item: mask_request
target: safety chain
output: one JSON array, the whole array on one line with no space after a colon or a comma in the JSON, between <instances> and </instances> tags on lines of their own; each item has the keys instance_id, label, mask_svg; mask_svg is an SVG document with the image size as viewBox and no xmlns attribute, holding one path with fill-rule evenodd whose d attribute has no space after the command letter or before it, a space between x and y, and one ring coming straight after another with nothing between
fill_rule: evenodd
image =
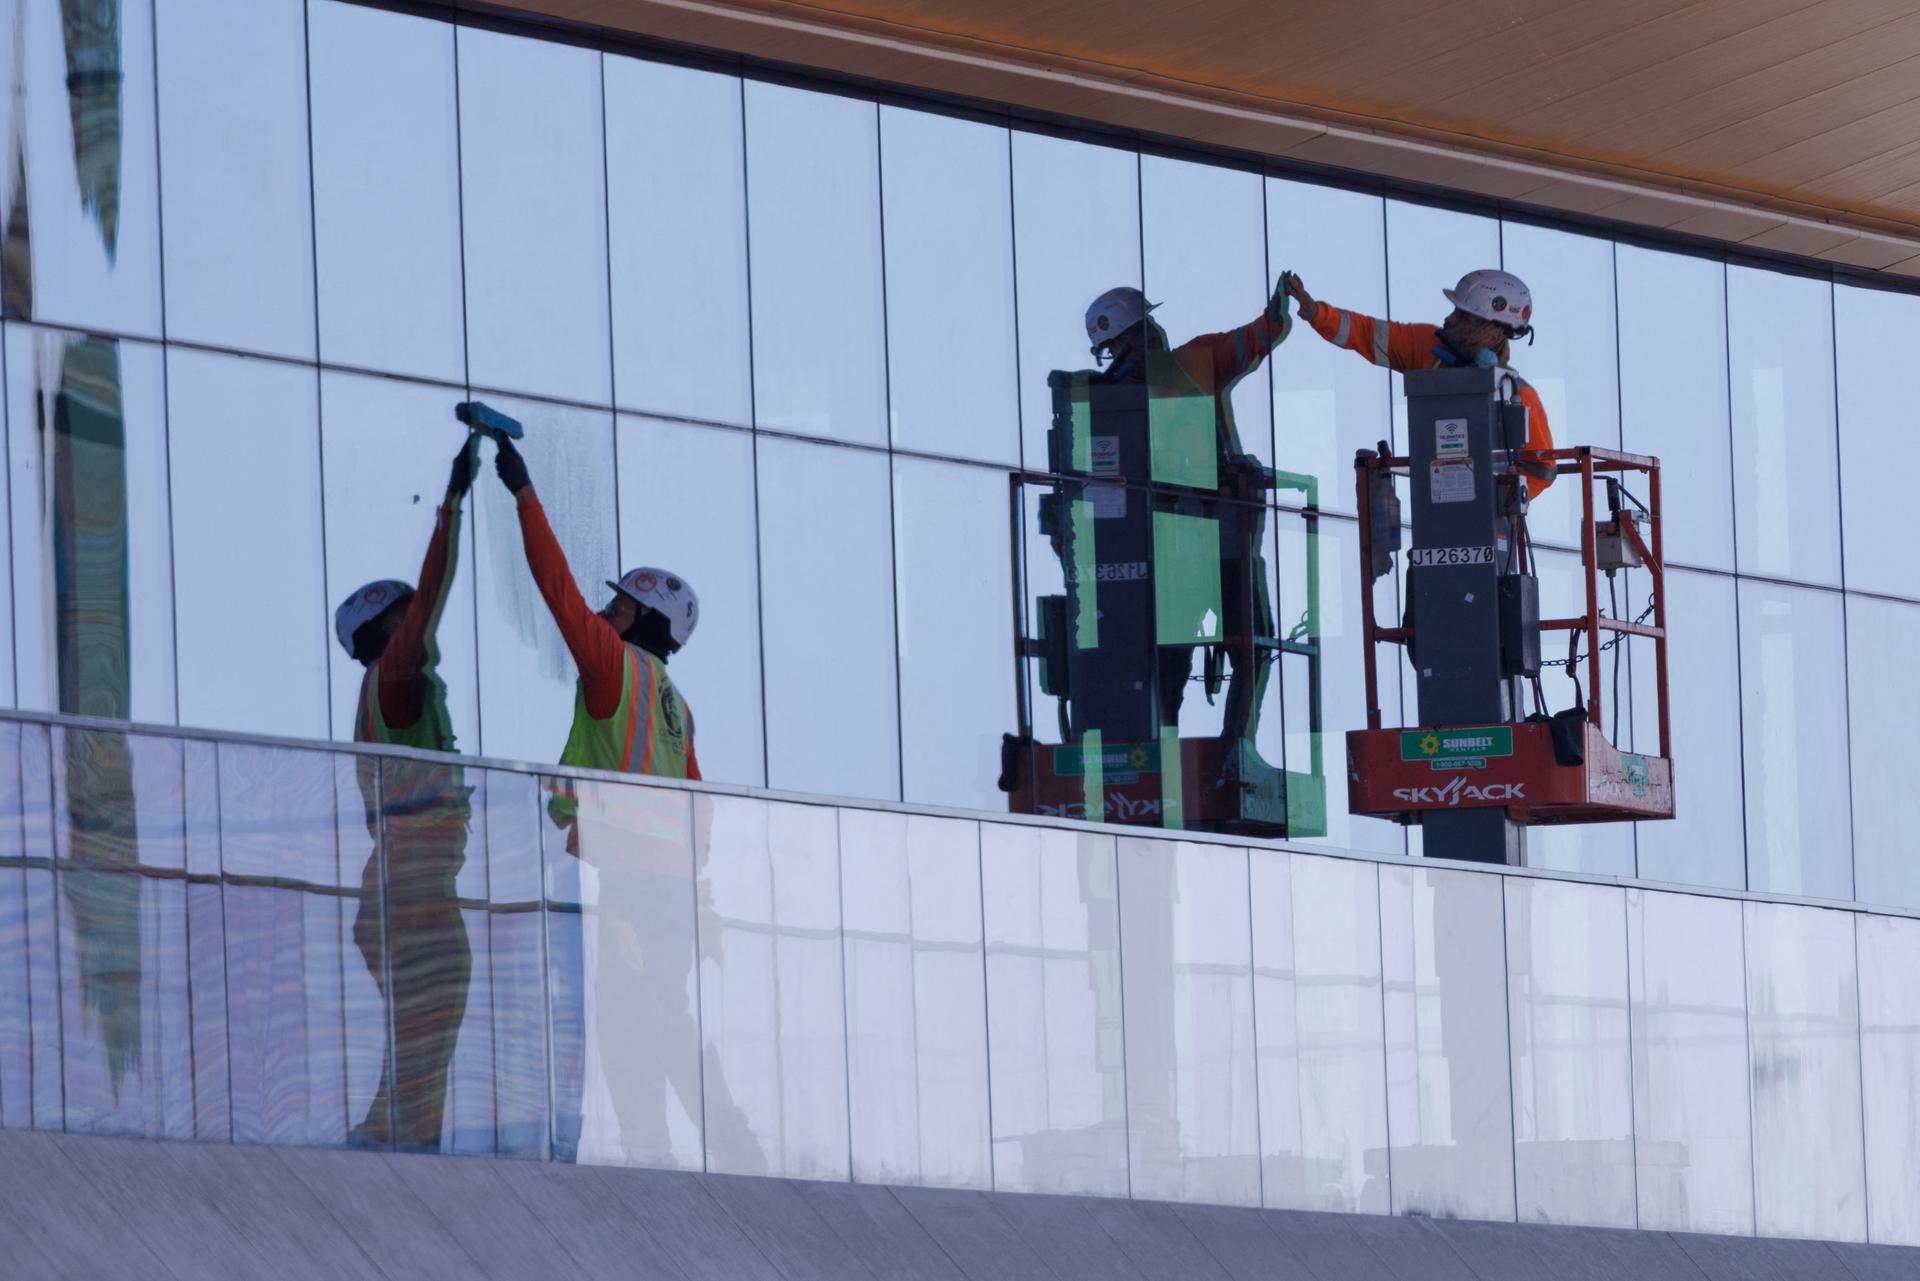
<instances>
[{"instance_id":1,"label":"safety chain","mask_svg":"<svg viewBox=\"0 0 1920 1281\"><path fill-rule=\"evenodd\" d=\"M1586 654L1576 654L1569 658L1554 660L1543 660L1540 665L1543 669L1553 667L1566 667L1585 658ZM1604 653L1614 648L1632 633L1616 633L1613 637L1600 645L1598 653ZM1645 621L1654 612L1655 602L1650 600L1647 606L1632 622L1637 625Z\"/></svg>"}]
</instances>

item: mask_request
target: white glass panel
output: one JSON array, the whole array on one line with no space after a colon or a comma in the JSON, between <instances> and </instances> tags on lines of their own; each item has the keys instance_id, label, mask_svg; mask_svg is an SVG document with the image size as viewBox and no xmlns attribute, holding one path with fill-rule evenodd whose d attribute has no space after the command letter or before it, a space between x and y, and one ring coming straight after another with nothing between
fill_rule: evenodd
<instances>
[{"instance_id":1,"label":"white glass panel","mask_svg":"<svg viewBox=\"0 0 1920 1281\"><path fill-rule=\"evenodd\" d=\"M894 608L887 461L882 454L763 437L759 442L759 486L769 785L776 788L889 799L900 796Z\"/></svg>"},{"instance_id":2,"label":"white glass panel","mask_svg":"<svg viewBox=\"0 0 1920 1281\"><path fill-rule=\"evenodd\" d=\"M875 445L886 443L886 336L880 221L877 109L872 102L750 81L745 94L752 299L755 412L758 425Z\"/></svg>"},{"instance_id":3,"label":"white glass panel","mask_svg":"<svg viewBox=\"0 0 1920 1281\"><path fill-rule=\"evenodd\" d=\"M325 361L464 383L466 367L461 261L459 168L453 27L447 23L331 0L314 0L310 7L315 233L318 269L320 352Z\"/></svg>"},{"instance_id":4,"label":"white glass panel","mask_svg":"<svg viewBox=\"0 0 1920 1281\"><path fill-rule=\"evenodd\" d=\"M1912 663L1910 639L1920 633L1920 606L1851 595L1845 598L1853 813L1855 898L1867 903L1920 909L1920 861L1912 819L1913 771L1910 752L1914 708L1920 707L1920 670Z\"/></svg>"},{"instance_id":5,"label":"white glass panel","mask_svg":"<svg viewBox=\"0 0 1920 1281\"><path fill-rule=\"evenodd\" d=\"M355 739L356 709L368 669L340 647L331 627L331 611L366 582L394 578L417 587L456 455L469 433L451 414L459 393L449 389L328 371L321 376L321 422L329 635L337 642L331 653L331 725L334 738ZM477 753L479 728L475 645L472 536L468 526L472 500L465 502L449 556L438 626L429 638L458 751ZM474 477L475 486L491 483L491 447L484 447L487 466Z\"/></svg>"},{"instance_id":6,"label":"white glass panel","mask_svg":"<svg viewBox=\"0 0 1920 1281\"><path fill-rule=\"evenodd\" d=\"M1119 865L1131 1193L1144 1199L1258 1205L1260 1197L1247 851L1240 847L1124 837L1119 842Z\"/></svg>"},{"instance_id":7,"label":"white glass panel","mask_svg":"<svg viewBox=\"0 0 1920 1281\"><path fill-rule=\"evenodd\" d=\"M1507 982L1511 1023L1516 1187L1520 1220L1633 1228L1636 1221L1633 1109L1628 1026L1628 980L1623 890L1535 879L1507 878Z\"/></svg>"},{"instance_id":8,"label":"white glass panel","mask_svg":"<svg viewBox=\"0 0 1920 1281\"><path fill-rule=\"evenodd\" d=\"M1831 287L1827 281L1738 266L1727 267L1727 283L1738 567L1743 571L1837 585L1841 575Z\"/></svg>"},{"instance_id":9,"label":"white glass panel","mask_svg":"<svg viewBox=\"0 0 1920 1281\"><path fill-rule=\"evenodd\" d=\"M333 606L325 584L316 375L314 369L175 348L168 351L167 379L180 722L189 726L322 739L328 734L328 688Z\"/></svg>"},{"instance_id":10,"label":"white glass panel","mask_svg":"<svg viewBox=\"0 0 1920 1281\"><path fill-rule=\"evenodd\" d=\"M739 79L611 55L605 59L608 203L611 243L615 391L619 405L660 413L746 424L752 419L741 88Z\"/></svg>"},{"instance_id":11,"label":"white glass panel","mask_svg":"<svg viewBox=\"0 0 1920 1281\"><path fill-rule=\"evenodd\" d=\"M1020 451L1008 131L935 114L883 106L880 113L885 240L889 381L893 443L900 448L1017 464Z\"/></svg>"},{"instance_id":12,"label":"white glass panel","mask_svg":"<svg viewBox=\"0 0 1920 1281\"><path fill-rule=\"evenodd\" d=\"M993 1116L994 1188L999 1190L1127 1196L1127 1110L1114 838L1064 831L983 823L981 849L987 956L988 1028Z\"/></svg>"},{"instance_id":13,"label":"white glass panel","mask_svg":"<svg viewBox=\"0 0 1920 1281\"><path fill-rule=\"evenodd\" d=\"M1745 906L1754 1137L1756 1229L1760 1235L1848 1240L1865 1239L1865 1215L1859 1016L1853 919L1849 913L1749 901Z\"/></svg>"},{"instance_id":14,"label":"white glass panel","mask_svg":"<svg viewBox=\"0 0 1920 1281\"><path fill-rule=\"evenodd\" d=\"M836 812L830 807L773 803L734 797L704 796L695 799L701 979L709 1169L717 1173L849 1179L848 1108ZM738 1108L738 1123L721 1120Z\"/></svg>"},{"instance_id":15,"label":"white glass panel","mask_svg":"<svg viewBox=\"0 0 1920 1281\"><path fill-rule=\"evenodd\" d=\"M1378 1213L1389 1212L1379 907L1375 864L1254 848L1251 855L1255 1021L1257 1035L1264 1203L1273 1208Z\"/></svg>"},{"instance_id":16,"label":"white glass panel","mask_svg":"<svg viewBox=\"0 0 1920 1281\"><path fill-rule=\"evenodd\" d=\"M1920 989L1912 980L1920 970L1920 920L1859 915L1855 918L1858 932L1862 1057L1865 1116L1868 1231L1875 1242L1920 1246L1920 1103L1913 1084L1920 1079Z\"/></svg>"},{"instance_id":17,"label":"white glass panel","mask_svg":"<svg viewBox=\"0 0 1920 1281\"><path fill-rule=\"evenodd\" d=\"M152 6L150 0L84 6L50 0L24 0L0 27L0 133L7 140L5 165L0 167L0 199L14 225L0 229L9 311L48 321L151 336L160 333L160 251L154 106Z\"/></svg>"},{"instance_id":18,"label":"white glass panel","mask_svg":"<svg viewBox=\"0 0 1920 1281\"><path fill-rule=\"evenodd\" d=\"M682 576L699 594L701 616L696 633L671 660L672 675L695 720L698 757L703 779L755 785L764 783L765 760L762 725L760 626L752 438L747 434L622 415L617 427L619 490L620 572L644 565L662 567Z\"/></svg>"},{"instance_id":19,"label":"white glass panel","mask_svg":"<svg viewBox=\"0 0 1920 1281\"><path fill-rule=\"evenodd\" d=\"M1904 338L1920 329L1920 296L1837 285L1834 292L1840 456L1846 585L1853 588L1920 598L1920 564L1910 553L1910 492L1904 467L1889 464L1905 450L1910 440L1911 393L1906 381L1908 358Z\"/></svg>"},{"instance_id":20,"label":"white glass panel","mask_svg":"<svg viewBox=\"0 0 1920 1281\"><path fill-rule=\"evenodd\" d=\"M1513 1126L1509 1088L1507 1002L1501 977L1505 972L1501 878L1479 873L1385 865L1380 867L1387 1089L1393 1212L1509 1221L1515 1217Z\"/></svg>"},{"instance_id":21,"label":"white glass panel","mask_svg":"<svg viewBox=\"0 0 1920 1281\"><path fill-rule=\"evenodd\" d=\"M1176 349L1204 335L1228 334L1260 318L1274 290L1279 270L1268 272L1264 198L1260 175L1208 164L1143 155L1140 164L1143 255L1147 296L1158 305L1153 317ZM1273 464L1272 382L1266 371L1255 366L1240 373L1228 400L1242 451ZM1249 347L1246 358L1254 360L1258 352Z\"/></svg>"},{"instance_id":22,"label":"white glass panel","mask_svg":"<svg viewBox=\"0 0 1920 1281\"><path fill-rule=\"evenodd\" d=\"M841 875L844 923L853 1176L860 1183L961 1186L989 1190L992 1182L978 825L959 820L848 809L840 811Z\"/></svg>"},{"instance_id":23,"label":"white glass panel","mask_svg":"<svg viewBox=\"0 0 1920 1281\"><path fill-rule=\"evenodd\" d=\"M1841 597L1835 593L1743 580L1738 586L1749 889L1840 899L1852 897L1846 714L1845 644Z\"/></svg>"},{"instance_id":24,"label":"white glass panel","mask_svg":"<svg viewBox=\"0 0 1920 1281\"><path fill-rule=\"evenodd\" d=\"M161 723L175 719L174 616L163 357L158 346L10 325L6 331L13 613L9 634L19 707Z\"/></svg>"},{"instance_id":25,"label":"white glass panel","mask_svg":"<svg viewBox=\"0 0 1920 1281\"><path fill-rule=\"evenodd\" d=\"M472 384L600 404L611 401L606 201L600 53L561 44L463 27L457 33L469 369Z\"/></svg>"},{"instance_id":26,"label":"white glass panel","mask_svg":"<svg viewBox=\"0 0 1920 1281\"><path fill-rule=\"evenodd\" d=\"M997 788L1002 735L1015 730L1015 675L1012 632L1007 479L1002 471L897 458L894 463L898 613L904 796L907 801L1004 811L1005 797Z\"/></svg>"},{"instance_id":27,"label":"white glass panel","mask_svg":"<svg viewBox=\"0 0 1920 1281\"><path fill-rule=\"evenodd\" d=\"M158 47L167 336L309 359L316 349L306 59L306 5L300 0L170 0L158 8Z\"/></svg>"},{"instance_id":28,"label":"white glass panel","mask_svg":"<svg viewBox=\"0 0 1920 1281\"><path fill-rule=\"evenodd\" d=\"M1026 466L1039 471L1048 467L1047 437L1054 410L1048 372L1092 368L1084 317L1090 302L1113 286L1141 286L1138 158L1131 152L1015 131L1012 143L1022 435Z\"/></svg>"},{"instance_id":29,"label":"white glass panel","mask_svg":"<svg viewBox=\"0 0 1920 1281\"><path fill-rule=\"evenodd\" d=\"M488 756L536 762L557 761L573 717L578 668L529 570L516 502L496 477L493 446L482 445L483 469L474 481L474 589L477 597L481 751ZM612 413L496 397L489 403L525 424L525 438L518 443L538 499L588 608L602 608L611 593L604 583L619 576Z\"/></svg>"},{"instance_id":30,"label":"white glass panel","mask_svg":"<svg viewBox=\"0 0 1920 1281\"><path fill-rule=\"evenodd\" d=\"M1391 435L1390 374L1359 355L1327 343L1296 317L1296 329L1284 353L1271 363L1278 468L1316 478L1321 509L1351 513L1354 509L1353 459L1356 449L1371 448ZM1292 269L1318 301L1375 317L1386 315L1387 299L1384 205L1380 197L1303 183L1268 178L1266 196L1270 274ZM1306 494L1281 489L1274 500L1285 505L1305 505Z\"/></svg>"},{"instance_id":31,"label":"white glass panel","mask_svg":"<svg viewBox=\"0 0 1920 1281\"><path fill-rule=\"evenodd\" d=\"M1733 467L1727 378L1726 291L1724 265L1714 260L1623 245L1616 247L1616 282L1626 321L1619 326L1621 433L1624 449L1658 457L1663 467L1664 551L1670 562L1722 569L1733 569Z\"/></svg>"},{"instance_id":32,"label":"white glass panel","mask_svg":"<svg viewBox=\"0 0 1920 1281\"><path fill-rule=\"evenodd\" d=\"M1748 1096L1746 998L1740 903L1710 898L1627 890L1627 914L1638 1220L1641 1229L1746 1234L1753 1230L1751 1121Z\"/></svg>"}]
</instances>

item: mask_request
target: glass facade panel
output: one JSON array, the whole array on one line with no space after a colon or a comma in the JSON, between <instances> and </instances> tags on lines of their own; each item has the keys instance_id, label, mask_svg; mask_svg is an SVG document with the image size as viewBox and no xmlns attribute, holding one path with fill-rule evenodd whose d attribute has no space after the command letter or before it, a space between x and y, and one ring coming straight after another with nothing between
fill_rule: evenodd
<instances>
[{"instance_id":1,"label":"glass facade panel","mask_svg":"<svg viewBox=\"0 0 1920 1281\"><path fill-rule=\"evenodd\" d=\"M328 362L464 383L466 374L454 33L449 24L332 0L312 0L309 13L315 235L320 357Z\"/></svg>"},{"instance_id":2,"label":"glass facade panel","mask_svg":"<svg viewBox=\"0 0 1920 1281\"><path fill-rule=\"evenodd\" d=\"M462 26L457 34L463 225L467 299L468 379L473 385L561 397L593 404L611 404L605 147L599 53Z\"/></svg>"},{"instance_id":3,"label":"glass facade panel","mask_svg":"<svg viewBox=\"0 0 1920 1281\"><path fill-rule=\"evenodd\" d=\"M1729 406L1725 268L1717 261L1623 245L1615 247L1617 296L1626 302L1628 321L1618 325L1622 448L1660 458L1663 470L1664 550L1669 562L1730 571L1734 565L1733 468ZM1662 300L1658 306L1639 305L1653 297Z\"/></svg>"},{"instance_id":4,"label":"glass facade panel","mask_svg":"<svg viewBox=\"0 0 1920 1281\"><path fill-rule=\"evenodd\" d=\"M1920 1099L1916 1099L1913 1083L1920 1078L1920 995L1911 978L1920 971L1920 920L1857 916L1862 1069L1865 1110L1867 1226L1871 1240L1891 1244L1920 1245L1920 1182L1914 1178L1920 1167Z\"/></svg>"},{"instance_id":5,"label":"glass facade panel","mask_svg":"<svg viewBox=\"0 0 1920 1281\"><path fill-rule=\"evenodd\" d=\"M762 427L870 444L887 441L887 354L881 238L877 107L870 102L749 81L745 93L752 292L755 421Z\"/></svg>"},{"instance_id":6,"label":"glass facade panel","mask_svg":"<svg viewBox=\"0 0 1920 1281\"><path fill-rule=\"evenodd\" d=\"M1391 1138L1392 1212L1494 1220L1515 1219L1514 1127L1509 1090L1507 1007L1503 985L1488 980L1505 972L1501 885L1497 879L1460 871L1388 865L1379 867L1383 953L1388 1126Z\"/></svg>"},{"instance_id":7,"label":"glass facade panel","mask_svg":"<svg viewBox=\"0 0 1920 1281\"><path fill-rule=\"evenodd\" d=\"M1511 877L1505 881L1508 1002L1511 1026L1515 1179L1520 1220L1632 1228L1636 1224L1635 1154L1628 1010L1628 972L1621 889Z\"/></svg>"},{"instance_id":8,"label":"glass facade panel","mask_svg":"<svg viewBox=\"0 0 1920 1281\"><path fill-rule=\"evenodd\" d=\"M1847 913L1750 901L1745 903L1756 1227L1761 1235L1863 1241L1866 1229L1861 1092L1860 1032L1853 916Z\"/></svg>"},{"instance_id":9,"label":"glass facade panel","mask_svg":"<svg viewBox=\"0 0 1920 1281\"><path fill-rule=\"evenodd\" d=\"M1015 730L1015 669L1011 617L1008 487L1004 474L979 468L899 458L894 461L895 581L897 595L903 791L906 801L1000 811L1007 803L997 787L1002 735Z\"/></svg>"},{"instance_id":10,"label":"glass facade panel","mask_svg":"<svg viewBox=\"0 0 1920 1281\"><path fill-rule=\"evenodd\" d=\"M752 422L745 186L739 79L610 55L604 60L615 396L621 407L740 424Z\"/></svg>"},{"instance_id":11,"label":"glass facade panel","mask_svg":"<svg viewBox=\"0 0 1920 1281\"><path fill-rule=\"evenodd\" d=\"M988 1039L993 1120L994 1190L1126 1196L1128 1189L1128 1137L1115 842L1111 837L999 824L981 825L981 854L987 955Z\"/></svg>"},{"instance_id":12,"label":"glass facade panel","mask_svg":"<svg viewBox=\"0 0 1920 1281\"><path fill-rule=\"evenodd\" d=\"M1251 849L1254 991L1264 1205L1274 1208L1387 1214L1389 1199L1378 886L1374 864Z\"/></svg>"},{"instance_id":13,"label":"glass facade panel","mask_svg":"<svg viewBox=\"0 0 1920 1281\"><path fill-rule=\"evenodd\" d=\"M1648 1230L1749 1234L1753 1231L1752 1129L1749 1106L1745 974L1741 909L1738 902L1628 889L1626 897L1638 1227Z\"/></svg>"},{"instance_id":14,"label":"glass facade panel","mask_svg":"<svg viewBox=\"0 0 1920 1281\"><path fill-rule=\"evenodd\" d=\"M170 0L158 7L159 145L162 169L166 323L168 337L311 360L315 352L315 300L305 5L302 0L256 0L242 5L216 0Z\"/></svg>"},{"instance_id":15,"label":"glass facade panel","mask_svg":"<svg viewBox=\"0 0 1920 1281\"><path fill-rule=\"evenodd\" d=\"M643 565L662 567L683 577L699 594L699 627L684 649L671 657L672 678L692 710L701 775L711 781L757 785L764 783L766 766L762 722L760 593L754 483L754 442L749 434L622 415L617 422L615 443L618 457L619 573ZM605 598L588 592L591 603Z\"/></svg>"},{"instance_id":16,"label":"glass facade panel","mask_svg":"<svg viewBox=\"0 0 1920 1281\"><path fill-rule=\"evenodd\" d=\"M1920 633L1920 605L1850 595L1846 600L1847 669L1854 856L1854 898L1872 904L1920 909L1920 860L1916 860L1910 805L1913 774L1907 748L1914 707L1920 706L1920 676L1909 659L1908 638Z\"/></svg>"},{"instance_id":17,"label":"glass facade panel","mask_svg":"<svg viewBox=\"0 0 1920 1281\"><path fill-rule=\"evenodd\" d=\"M832 808L717 796L695 798L695 835L707 1166L712 1172L846 1180L850 1169L837 822Z\"/></svg>"},{"instance_id":18,"label":"glass facade panel","mask_svg":"<svg viewBox=\"0 0 1920 1281\"><path fill-rule=\"evenodd\" d=\"M759 505L769 787L839 795L896 798L900 795L898 700L887 459L876 453L764 438L758 442ZM821 591L823 581L840 585L834 592Z\"/></svg>"},{"instance_id":19,"label":"glass facade panel","mask_svg":"<svg viewBox=\"0 0 1920 1281\"><path fill-rule=\"evenodd\" d=\"M882 106L880 121L890 415L894 447L1016 465L1020 459L1018 353L1015 341L1010 141L1008 130L928 113Z\"/></svg>"},{"instance_id":20,"label":"glass facade panel","mask_svg":"<svg viewBox=\"0 0 1920 1281\"><path fill-rule=\"evenodd\" d=\"M1138 157L1117 149L1016 131L1012 139L1014 228L1017 270L1016 297L1022 436L1026 467L1035 470L1049 470L1048 431L1054 417L1049 372L1087 369L1095 363L1088 349L1085 314L1092 301L1111 287L1142 285Z\"/></svg>"},{"instance_id":21,"label":"glass facade panel","mask_svg":"<svg viewBox=\"0 0 1920 1281\"><path fill-rule=\"evenodd\" d=\"M175 619L180 723L211 728L317 738L327 737L331 603L326 592L315 371L273 362L173 348L166 357L174 565Z\"/></svg>"},{"instance_id":22,"label":"glass facade panel","mask_svg":"<svg viewBox=\"0 0 1920 1281\"><path fill-rule=\"evenodd\" d=\"M175 720L174 591L169 523L168 454L164 358L158 346L14 325L6 329L13 618L1 651L11 646L16 685L14 706L161 724Z\"/></svg>"},{"instance_id":23,"label":"glass facade panel","mask_svg":"<svg viewBox=\"0 0 1920 1281\"><path fill-rule=\"evenodd\" d=\"M1827 281L1731 265L1726 270L1737 558L1740 571L1838 585L1841 576L1834 363L1832 352L1832 288Z\"/></svg>"},{"instance_id":24,"label":"glass facade panel","mask_svg":"<svg viewBox=\"0 0 1920 1281\"><path fill-rule=\"evenodd\" d=\"M1271 362L1277 468L1315 480L1314 489L1281 489L1274 500L1284 505L1320 506L1324 511L1354 512L1353 454L1391 436L1390 374L1364 358L1323 341L1300 321L1285 351ZM1270 178L1266 182L1269 275L1292 269L1319 301L1367 315L1384 316L1387 310L1384 204L1380 197Z\"/></svg>"},{"instance_id":25,"label":"glass facade panel","mask_svg":"<svg viewBox=\"0 0 1920 1281\"><path fill-rule=\"evenodd\" d=\"M1843 604L1838 594L1741 579L1738 594L1749 889L1839 899L1851 898L1853 888L1847 767L1847 706Z\"/></svg>"},{"instance_id":26,"label":"glass facade panel","mask_svg":"<svg viewBox=\"0 0 1920 1281\"><path fill-rule=\"evenodd\" d=\"M686 793L614 783L553 779L546 782L545 858L555 1105L555 1156L584 1163L702 1169L703 1161L698 978L696 966L692 797Z\"/></svg>"},{"instance_id":27,"label":"glass facade panel","mask_svg":"<svg viewBox=\"0 0 1920 1281\"><path fill-rule=\"evenodd\" d=\"M0 35L0 130L7 140L0 197L6 212L0 235L0 267L8 314L102 330L158 337L161 329L159 203L153 71L153 8L150 0L87 6L32 0L17 5Z\"/></svg>"},{"instance_id":28,"label":"glass facade panel","mask_svg":"<svg viewBox=\"0 0 1920 1281\"><path fill-rule=\"evenodd\" d=\"M1907 447L1911 397L1904 380L1907 356L1901 340L1920 326L1920 296L1835 285L1834 302L1841 483L1846 585L1850 588L1920 598L1920 567L1907 552L1910 494L1903 467L1888 464Z\"/></svg>"},{"instance_id":29,"label":"glass facade panel","mask_svg":"<svg viewBox=\"0 0 1920 1281\"><path fill-rule=\"evenodd\" d=\"M1148 1199L1255 1205L1261 1202L1250 933L1236 926L1249 907L1247 852L1240 847L1122 838L1118 842L1125 1039L1131 1195Z\"/></svg>"},{"instance_id":30,"label":"glass facade panel","mask_svg":"<svg viewBox=\"0 0 1920 1281\"><path fill-rule=\"evenodd\" d=\"M984 957L978 825L967 821L844 809L840 814L841 881L844 920L852 1176L858 1182L992 1188Z\"/></svg>"}]
</instances>

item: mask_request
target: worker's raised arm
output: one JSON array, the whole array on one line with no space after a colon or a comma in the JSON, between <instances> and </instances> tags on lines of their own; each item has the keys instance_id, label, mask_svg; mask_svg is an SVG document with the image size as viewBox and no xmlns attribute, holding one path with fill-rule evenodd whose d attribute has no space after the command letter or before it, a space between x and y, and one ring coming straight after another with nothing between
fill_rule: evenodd
<instances>
[{"instance_id":1,"label":"worker's raised arm","mask_svg":"<svg viewBox=\"0 0 1920 1281\"><path fill-rule=\"evenodd\" d=\"M509 441L499 439L495 467L503 483L515 496L529 570L578 668L589 715L600 720L612 715L620 703L626 647L611 625L587 606L532 486L524 461Z\"/></svg>"},{"instance_id":2,"label":"worker's raised arm","mask_svg":"<svg viewBox=\"0 0 1920 1281\"><path fill-rule=\"evenodd\" d=\"M1287 305L1287 288L1284 282L1277 286L1264 311L1251 322L1229 331L1198 336L1183 346L1183 350L1206 351L1212 367L1212 389L1220 390L1228 388L1256 367L1287 337L1291 327L1291 317Z\"/></svg>"},{"instance_id":3,"label":"worker's raised arm","mask_svg":"<svg viewBox=\"0 0 1920 1281\"><path fill-rule=\"evenodd\" d=\"M1300 315L1324 339L1361 355L1375 364L1402 372L1430 368L1434 365L1433 346L1437 340L1435 327L1430 325L1397 323L1336 307L1311 298L1298 276L1289 279L1288 292L1300 303Z\"/></svg>"},{"instance_id":4,"label":"worker's raised arm","mask_svg":"<svg viewBox=\"0 0 1920 1281\"><path fill-rule=\"evenodd\" d=\"M401 621L378 660L380 715L391 728L406 728L418 722L425 690L420 677L434 657L431 650L456 567L462 502L470 485L474 460L471 439L456 458L414 590Z\"/></svg>"}]
</instances>

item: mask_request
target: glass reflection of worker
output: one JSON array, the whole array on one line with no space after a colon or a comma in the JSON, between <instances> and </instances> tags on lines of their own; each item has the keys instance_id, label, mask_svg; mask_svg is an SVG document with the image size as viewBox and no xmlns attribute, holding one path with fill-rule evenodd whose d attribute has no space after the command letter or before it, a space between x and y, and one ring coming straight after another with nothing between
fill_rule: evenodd
<instances>
[{"instance_id":1,"label":"glass reflection of worker","mask_svg":"<svg viewBox=\"0 0 1920 1281\"><path fill-rule=\"evenodd\" d=\"M370 835L385 836L387 860L387 921L382 934L378 852L367 861L353 938L383 996L393 1003L393 1043L376 1096L354 1140L421 1150L439 1149L449 1067L465 1009L472 957L454 883L465 860L472 793L459 766L402 758L361 758L359 773ZM393 579L369 583L352 594L336 611L336 634L349 655L366 666L355 717L354 740L452 753L456 746L438 666L436 632L456 566L461 506L474 472L475 446L471 437L456 458L415 588Z\"/></svg>"},{"instance_id":2,"label":"glass reflection of worker","mask_svg":"<svg viewBox=\"0 0 1920 1281\"><path fill-rule=\"evenodd\" d=\"M1252 738L1272 661L1275 631L1263 542L1267 469L1242 443L1232 411L1231 393L1288 335L1291 325L1283 277L1260 316L1234 330L1198 336L1174 348L1151 314L1155 307L1138 288L1123 285L1104 292L1090 304L1084 319L1094 358L1108 362L1092 381L1111 383L1142 382L1154 401L1197 396L1212 400L1220 490L1229 501L1215 505L1220 527L1223 621L1231 672L1221 736L1237 740ZM1163 724L1176 725L1192 665L1192 648L1160 647L1159 683ZM1252 672L1239 670L1244 659L1235 639L1251 644Z\"/></svg>"},{"instance_id":3,"label":"glass reflection of worker","mask_svg":"<svg viewBox=\"0 0 1920 1281\"><path fill-rule=\"evenodd\" d=\"M1501 270L1485 269L1466 273L1454 289L1441 291L1454 309L1440 325L1390 322L1317 302L1297 275L1289 278L1288 292L1297 301L1301 318L1327 340L1364 356L1375 364L1403 372L1453 366L1474 366L1509 369L1511 341L1531 334L1531 291L1517 276ZM1529 412L1528 452L1552 450L1553 442L1546 412L1537 392L1515 373L1519 399ZM1555 479L1552 465L1522 460L1519 466L1527 481L1529 498L1539 496Z\"/></svg>"}]
</instances>

